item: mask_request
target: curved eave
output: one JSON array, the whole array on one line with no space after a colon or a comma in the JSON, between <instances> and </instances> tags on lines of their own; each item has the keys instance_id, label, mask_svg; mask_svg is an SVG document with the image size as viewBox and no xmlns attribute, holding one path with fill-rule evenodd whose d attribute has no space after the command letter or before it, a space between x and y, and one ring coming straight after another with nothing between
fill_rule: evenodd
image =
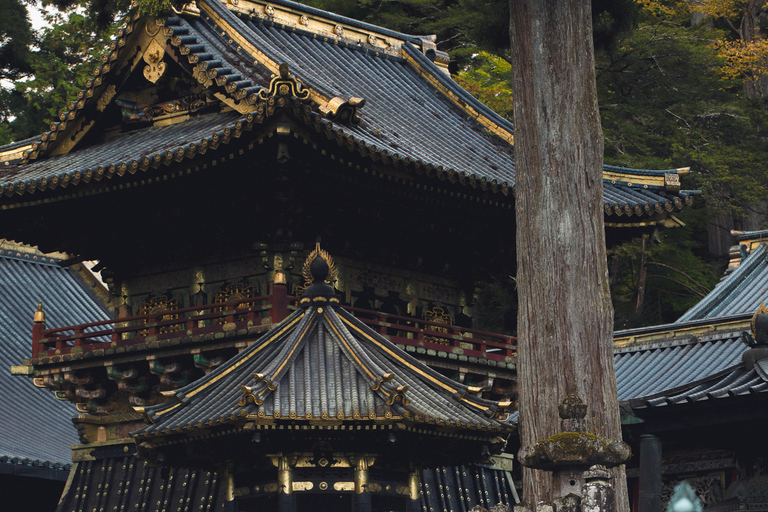
<instances>
[{"instance_id":1,"label":"curved eave","mask_svg":"<svg viewBox=\"0 0 768 512\"><path fill-rule=\"evenodd\" d=\"M231 116L217 122L210 116L201 117L208 128L192 129L186 140L168 145L160 143L161 149L139 150L129 157L116 157L98 158L103 153L107 153L111 141L106 141L92 148L28 164L17 170L25 179L10 180L13 176L0 176L0 201L4 198L15 199L20 196L34 196L27 200L0 204L0 209L14 208L20 205L31 206L51 199L47 193L70 187L75 188L86 184L103 182L103 186L87 190L88 194L104 192L114 189L119 183L109 184L113 179L116 183L121 177L135 175L137 171L148 172L193 158L241 136L244 130L250 129L254 122L252 117ZM154 132L149 128L126 135L149 145ZM160 129L170 132L191 127L185 123ZM79 196L78 191L62 196L66 198ZM159 180L163 173L155 173L154 179ZM142 180L142 184L154 182L150 180ZM33 195L44 194L39 200Z\"/></svg>"},{"instance_id":2,"label":"curved eave","mask_svg":"<svg viewBox=\"0 0 768 512\"><path fill-rule=\"evenodd\" d=\"M365 429L387 428L396 423L402 423L410 428L428 430L435 435L463 435L487 438L492 433L509 433L515 427L494 418L501 411L499 403L468 395L468 388L435 372L405 353L342 310L337 315L336 308L312 306L294 313L256 343L212 373L174 392L166 404L149 408L145 411L151 424L132 434L138 438L188 434L230 424L307 424L336 429L345 424L367 425Z\"/></svg>"},{"instance_id":3,"label":"curved eave","mask_svg":"<svg viewBox=\"0 0 768 512\"><path fill-rule=\"evenodd\" d=\"M164 174L158 169L198 158L210 149L214 150L221 144L229 144L233 138L240 138L245 131L252 130L255 124L262 124L278 115L280 110L269 117L263 108L241 117L231 114L231 119L218 124L201 137L192 137L159 151L141 152L128 159L105 160L60 172L29 176L31 166L40 165L33 162L18 169L26 178L3 183L0 175L0 199L44 193L67 187L74 188L88 183L103 182L107 184L99 190L105 192L118 185L109 185L110 180L133 175L138 171L153 174L156 181ZM457 183L508 195L511 189L494 179L480 178L465 172L438 166L376 145L354 133L350 128L333 122L312 111L307 104L296 103L294 107L287 107L300 127L310 128L310 132L321 133L340 146L369 160L452 183ZM665 192L642 187L634 188L604 183L604 213L608 219L626 217L626 221L618 221L618 225L632 225L632 217L661 224L665 216L693 203L693 194L685 194L683 199ZM33 205L45 199L35 199L0 205L2 209L11 208L18 204ZM184 124L162 128L159 130L179 130ZM78 160L77 153L56 158ZM153 182L153 178L141 181L148 184ZM65 197L78 196L77 191ZM260 137L269 135L261 132ZM211 114L200 119L215 115Z\"/></svg>"},{"instance_id":4,"label":"curved eave","mask_svg":"<svg viewBox=\"0 0 768 512\"><path fill-rule=\"evenodd\" d=\"M629 400L630 407L635 410L662 408L672 406L679 406L688 404L717 403L726 399L741 399L760 396L765 397L768 392L768 383L759 372L754 369L746 370L742 362L733 367L686 386L669 390L645 397Z\"/></svg>"}]
</instances>

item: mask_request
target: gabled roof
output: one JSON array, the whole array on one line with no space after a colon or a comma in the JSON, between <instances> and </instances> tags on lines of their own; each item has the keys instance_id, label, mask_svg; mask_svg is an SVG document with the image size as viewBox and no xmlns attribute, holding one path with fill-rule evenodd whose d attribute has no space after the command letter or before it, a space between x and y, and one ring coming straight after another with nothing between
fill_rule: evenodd
<instances>
[{"instance_id":1,"label":"gabled roof","mask_svg":"<svg viewBox=\"0 0 768 512\"><path fill-rule=\"evenodd\" d=\"M287 1L265 3L259 0L223 4L217 0L199 0L197 10L161 20L162 27L144 26L144 20L131 17L95 77L58 123L20 156L18 146L1 152L0 164L0 200L70 185L75 186L104 177L117 180L126 172L151 172L162 163L167 165L199 154L202 142L217 132L199 133L195 127L261 123L281 108L270 88L281 64L285 64L297 80L295 92L303 101L290 103L298 119L353 152L403 169L506 194L515 185L513 126L459 87L444 72L445 57L429 38L402 34ZM187 129L174 126L141 130L134 137L148 142L124 152L114 149L136 141L124 135L90 147L81 147L81 134L99 122L99 113L121 92L114 87L116 68L124 69L128 54L136 52L133 39L159 30L157 38L168 38L178 62L206 88L207 94L242 116L219 122L211 118ZM679 170L643 171L605 166L604 213L609 217L636 219L636 223L652 223L691 202L695 191L680 191ZM67 152L69 158L50 158Z\"/></svg>"},{"instance_id":2,"label":"gabled roof","mask_svg":"<svg viewBox=\"0 0 768 512\"><path fill-rule=\"evenodd\" d=\"M79 440L71 419L76 412L70 403L55 400L51 394L39 392L28 377L10 374L9 367L18 365L31 354L33 316L39 301L43 302L49 324L59 326L77 324L108 318L108 314L94 295L72 269L59 267L57 260L29 248L6 242L0 245L0 359L0 460L4 457L63 464L71 462L70 446Z\"/></svg>"},{"instance_id":3,"label":"gabled roof","mask_svg":"<svg viewBox=\"0 0 768 512\"><path fill-rule=\"evenodd\" d=\"M734 271L726 275L715 287L710 293L678 319L675 323L681 323L695 320L708 319L714 322L717 318L735 315L751 315L756 311L762 302L768 300L768 245L762 243L753 248L751 252Z\"/></svg>"},{"instance_id":4,"label":"gabled roof","mask_svg":"<svg viewBox=\"0 0 768 512\"><path fill-rule=\"evenodd\" d=\"M491 432L511 432L514 428L494 418L502 411L497 403L473 396L468 387L448 379L407 354L344 310L330 305L324 307L312 305L293 314L241 353L206 376L176 391L167 403L146 409L152 424L135 433L136 437L184 432L242 420L271 423L276 421L338 424L339 420L389 424L396 421L428 428L432 425L451 431L476 431L479 437Z\"/></svg>"}]
</instances>

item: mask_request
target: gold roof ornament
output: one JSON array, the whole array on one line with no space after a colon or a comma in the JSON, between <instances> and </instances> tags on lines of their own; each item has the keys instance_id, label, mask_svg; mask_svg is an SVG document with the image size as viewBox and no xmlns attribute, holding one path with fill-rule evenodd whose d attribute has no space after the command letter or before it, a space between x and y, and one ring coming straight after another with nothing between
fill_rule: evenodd
<instances>
[{"instance_id":1,"label":"gold roof ornament","mask_svg":"<svg viewBox=\"0 0 768 512\"><path fill-rule=\"evenodd\" d=\"M312 284L314 280L311 269L312 262L318 257L324 260L328 266L329 270L328 274L324 281L325 283L330 284L336 280L337 276L337 270L334 261L328 252L320 248L320 244L318 241L314 250L310 253L305 261L302 272L304 278L307 285Z\"/></svg>"}]
</instances>

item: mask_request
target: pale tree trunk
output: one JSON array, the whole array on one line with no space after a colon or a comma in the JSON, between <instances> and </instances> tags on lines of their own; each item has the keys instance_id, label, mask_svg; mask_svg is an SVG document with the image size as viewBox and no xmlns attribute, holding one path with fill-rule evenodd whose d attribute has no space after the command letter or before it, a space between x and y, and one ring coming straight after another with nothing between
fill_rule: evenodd
<instances>
[{"instance_id":1,"label":"pale tree trunk","mask_svg":"<svg viewBox=\"0 0 768 512\"><path fill-rule=\"evenodd\" d=\"M587 418L595 433L619 441L621 435L612 346L613 311L609 292L602 205L603 140L597 104L591 24L590 2L582 0L510 0L517 183L515 189L517 225L517 280L520 303L518 322L519 344L520 429L522 445L530 445L559 432L558 405L567 394L577 393L589 407ZM524 470L524 500L530 503L551 499L551 477L547 472ZM629 510L623 469L616 471L617 511Z\"/></svg>"}]
</instances>

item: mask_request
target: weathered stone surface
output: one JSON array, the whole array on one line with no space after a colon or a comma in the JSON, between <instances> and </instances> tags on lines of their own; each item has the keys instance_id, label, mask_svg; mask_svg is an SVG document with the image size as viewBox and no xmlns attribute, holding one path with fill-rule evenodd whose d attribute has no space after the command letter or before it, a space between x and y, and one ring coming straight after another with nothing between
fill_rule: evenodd
<instances>
[{"instance_id":1,"label":"weathered stone surface","mask_svg":"<svg viewBox=\"0 0 768 512\"><path fill-rule=\"evenodd\" d=\"M614 490L607 481L595 481L587 483L584 487L581 508L581 512L613 512L615 509L615 503Z\"/></svg>"},{"instance_id":2,"label":"weathered stone surface","mask_svg":"<svg viewBox=\"0 0 768 512\"><path fill-rule=\"evenodd\" d=\"M587 432L563 432L552 436L532 446L523 446L519 452L519 459L522 465L533 468L550 470L571 466L580 467L586 467L598 464L608 467L616 466L625 462L629 459L631 452L629 446L619 441L613 441Z\"/></svg>"},{"instance_id":3,"label":"weathered stone surface","mask_svg":"<svg viewBox=\"0 0 768 512\"><path fill-rule=\"evenodd\" d=\"M580 512L581 497L574 494L569 494L565 496L556 500L556 508L557 512Z\"/></svg>"}]
</instances>

